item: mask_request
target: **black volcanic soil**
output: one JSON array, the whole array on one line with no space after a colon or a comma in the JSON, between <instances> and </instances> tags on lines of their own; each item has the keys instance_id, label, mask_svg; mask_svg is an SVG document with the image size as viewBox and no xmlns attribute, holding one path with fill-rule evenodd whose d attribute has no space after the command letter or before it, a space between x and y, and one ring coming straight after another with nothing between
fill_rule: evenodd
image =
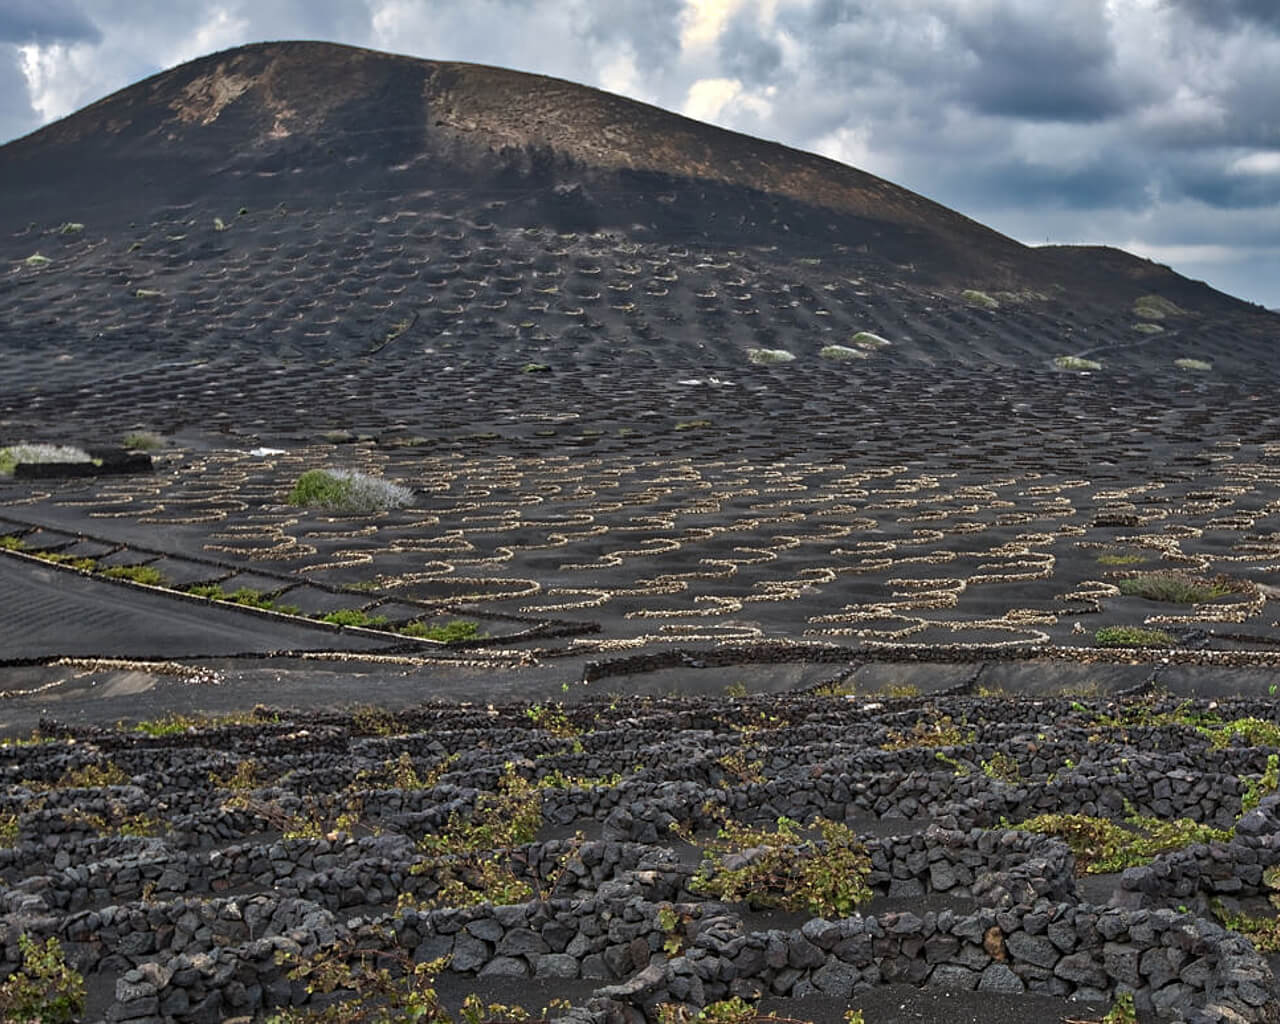
<instances>
[{"instance_id":1,"label":"black volcanic soil","mask_svg":"<svg viewBox=\"0 0 1280 1024\"><path fill-rule=\"evenodd\" d=\"M56 743L2 750L19 841L0 853L10 908L44 889L47 854L95 872L139 851L113 818L98 838L56 825L27 782L127 760L128 791L39 792L69 813L195 807L148 855L157 878L222 829L214 844L265 857L279 819L227 819L207 769L280 756L284 804L322 783L287 775L310 757L347 776L405 751L418 758L442 735L479 772L521 753L585 777L617 755L660 786L680 781L693 743L644 745L627 730L758 727L734 717L795 707L849 721L851 750L878 750L886 731L952 713L977 726L972 744L949 752L975 774L1013 735L1081 764L1100 716L1213 699L1272 723L1280 632L1270 600L1280 589L1280 420L1274 408L1276 317L1112 249L1029 249L868 174L559 81L312 44L274 44L216 55L160 75L0 150L0 440L114 445L138 430L155 434L154 473L89 479L0 480L0 734L56 734ZM763 1001L762 1008L825 1023L860 1005L870 1021L1095 1019L1107 1004L877 986L850 999ZM352 467L411 487L407 508L352 518L292 507L284 500L302 471ZM632 715L607 738L579 729L600 765L580 764L568 738L503 732L553 701L583 717ZM359 610L399 624L469 619L483 635L460 645L322 623L324 614ZM105 1014L127 969L154 960L141 938L96 961L115 936L85 940L95 1014ZM143 740L129 725L168 714L239 715L260 704L296 709L243 728L198 721L179 739ZM1217 583L1224 592L1195 605L1122 595L1123 577L1152 572ZM448 974L441 993L537 1003L555 986ZM840 752L784 727L763 745L813 771ZM1162 733L1141 771L1157 779L1205 737L1189 726ZM932 818L846 808L866 835L922 834ZM1231 750L1230 793L1259 779L1272 748L1260 741ZM1169 639L1141 649L1102 648L1096 631L1117 625L1164 629ZM1099 780L1151 743L1125 734L1078 777ZM289 610L264 611L192 596L191 586L246 589ZM131 881L93 901L146 912L156 895ZM543 838L602 833L604 815L545 822ZM1106 882L1080 886L1069 908L1111 899ZM216 902L194 882L160 898L209 906ZM199 770L155 774L177 744ZM158 586L107 578L110 569L155 570ZM320 917L391 910L315 901ZM401 719L329 711L355 704L403 711ZM581 1003L605 981L578 977L564 991ZM1058 369L1060 355L1098 361L1092 372ZM261 871L242 893L275 898ZM795 360L769 365L756 350L783 350ZM1049 786L1051 770L1027 765L1028 780ZM415 819L396 828L414 840L428 827Z\"/></svg>"}]
</instances>

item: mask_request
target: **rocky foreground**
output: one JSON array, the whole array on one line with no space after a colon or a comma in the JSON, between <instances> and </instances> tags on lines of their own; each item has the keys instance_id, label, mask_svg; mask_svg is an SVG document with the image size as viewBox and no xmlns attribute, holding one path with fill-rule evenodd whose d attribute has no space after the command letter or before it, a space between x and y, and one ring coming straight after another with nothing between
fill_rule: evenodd
<instances>
[{"instance_id":1,"label":"rocky foreground","mask_svg":"<svg viewBox=\"0 0 1280 1024\"><path fill-rule=\"evenodd\" d=\"M571 705L431 705L404 712L294 713L263 708L223 719L169 718L111 730L44 722L38 736L0 748L5 781L0 827L4 946L0 976L19 968L19 938L55 938L88 985L87 1020L209 1022L313 1011L351 992L312 993L304 968L345 963L360 977L356 949L379 950L394 993L404 965L438 960L441 999L512 991L565 996L574 1007L550 1012L584 1022L654 1020L662 1002L698 1008L734 996L799 1018L810 1007L846 1006L893 983L1026 999L1049 995L1103 1008L1132 994L1140 1020L1265 1021L1279 1020L1272 968L1241 928L1263 945L1276 920L1256 915L1280 857L1276 707L1266 699L1178 703L1157 694L1106 700L1081 695L1017 701L999 695L881 698L853 695L839 679L808 693L752 697L618 698Z\"/></svg>"}]
</instances>

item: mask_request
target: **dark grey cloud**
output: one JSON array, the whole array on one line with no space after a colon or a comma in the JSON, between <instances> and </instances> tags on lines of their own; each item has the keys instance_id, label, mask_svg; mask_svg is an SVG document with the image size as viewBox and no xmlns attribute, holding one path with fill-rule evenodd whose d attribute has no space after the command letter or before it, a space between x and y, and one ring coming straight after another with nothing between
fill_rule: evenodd
<instances>
[{"instance_id":1,"label":"dark grey cloud","mask_svg":"<svg viewBox=\"0 0 1280 1024\"><path fill-rule=\"evenodd\" d=\"M1049 208L1081 211L1102 208L1138 212L1150 202L1151 169L1120 154L1106 153L1078 166L1033 162L1021 157L967 165L962 175L944 172L933 176L938 190L944 190L951 201L968 208L1000 206L1012 200L1042 210Z\"/></svg>"},{"instance_id":2,"label":"dark grey cloud","mask_svg":"<svg viewBox=\"0 0 1280 1024\"><path fill-rule=\"evenodd\" d=\"M95 42L101 40L101 33L95 24L83 11L80 4L67 0L6 0L0 8L0 43L20 44L88 41Z\"/></svg>"},{"instance_id":3,"label":"dark grey cloud","mask_svg":"<svg viewBox=\"0 0 1280 1024\"><path fill-rule=\"evenodd\" d=\"M1273 0L1165 0L1168 7L1188 14L1207 25L1221 29L1248 22L1280 30L1280 5Z\"/></svg>"},{"instance_id":4,"label":"dark grey cloud","mask_svg":"<svg viewBox=\"0 0 1280 1024\"><path fill-rule=\"evenodd\" d=\"M1056 14L1041 7L1033 11L1004 3L992 9L961 12L954 22L956 37L975 62L957 83L964 101L980 113L1036 120L1087 122L1114 116L1140 100L1117 76L1116 55L1101 11L1094 3L1060 7Z\"/></svg>"}]
</instances>

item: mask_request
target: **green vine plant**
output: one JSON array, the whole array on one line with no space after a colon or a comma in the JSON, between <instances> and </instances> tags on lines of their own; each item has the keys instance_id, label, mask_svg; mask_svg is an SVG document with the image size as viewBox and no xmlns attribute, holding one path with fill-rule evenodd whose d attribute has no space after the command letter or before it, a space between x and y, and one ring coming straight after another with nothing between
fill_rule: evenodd
<instances>
[{"instance_id":1,"label":"green vine plant","mask_svg":"<svg viewBox=\"0 0 1280 1024\"><path fill-rule=\"evenodd\" d=\"M1157 855L1198 843L1230 840L1232 832L1206 826L1188 818L1169 820L1133 815L1122 824L1106 819L1083 814L1049 813L1036 816L1012 827L1025 831L1061 837L1075 856L1077 872L1083 874L1107 874L1150 863Z\"/></svg>"},{"instance_id":2,"label":"green vine plant","mask_svg":"<svg viewBox=\"0 0 1280 1024\"><path fill-rule=\"evenodd\" d=\"M798 822L781 816L772 832L727 821L722 824L715 839L706 846L712 856L704 860L690 883L690 889L730 902L745 902L792 911L806 911L825 918L845 918L874 895L868 881L872 865L865 846L847 825L820 818L812 823L822 839L805 838Z\"/></svg>"},{"instance_id":3,"label":"green vine plant","mask_svg":"<svg viewBox=\"0 0 1280 1024\"><path fill-rule=\"evenodd\" d=\"M1280 916L1257 916L1227 911L1219 899L1213 903L1214 913L1225 927L1246 936L1259 952L1270 953L1280 952ZM1263 880L1269 891L1268 900L1273 907L1280 911L1280 866L1274 866L1264 871Z\"/></svg>"},{"instance_id":4,"label":"green vine plant","mask_svg":"<svg viewBox=\"0 0 1280 1024\"><path fill-rule=\"evenodd\" d=\"M762 1014L749 1002L736 996L726 1000L718 1001L701 1008L694 1008L681 1004L665 1003L658 1006L658 1024L810 1024L806 1021L769 1014ZM862 1010L851 1009L846 1011L843 1017L845 1024L865 1024Z\"/></svg>"},{"instance_id":5,"label":"green vine plant","mask_svg":"<svg viewBox=\"0 0 1280 1024\"><path fill-rule=\"evenodd\" d=\"M17 971L0 985L0 1017L15 1024L68 1024L78 1018L84 1010L86 992L83 976L67 964L61 945L56 937L51 936L42 943L23 933L18 940L22 962Z\"/></svg>"},{"instance_id":6,"label":"green vine plant","mask_svg":"<svg viewBox=\"0 0 1280 1024\"><path fill-rule=\"evenodd\" d=\"M966 728L967 722L956 723L950 716L943 716L935 721L918 720L909 731L890 731L885 742L880 745L883 750L896 750L917 747L941 747L966 745L974 742L976 735L974 730Z\"/></svg>"},{"instance_id":7,"label":"green vine plant","mask_svg":"<svg viewBox=\"0 0 1280 1024\"><path fill-rule=\"evenodd\" d=\"M532 842L542 824L541 794L539 788L517 773L509 763L493 792L479 794L470 813L453 812L441 833L422 837L417 846L427 857L411 866L410 873L416 875L434 874L439 882L435 905L457 907L489 902L498 905L527 902L535 897L532 886L514 872L511 855L513 848ZM401 905L413 904L411 897L401 896Z\"/></svg>"}]
</instances>

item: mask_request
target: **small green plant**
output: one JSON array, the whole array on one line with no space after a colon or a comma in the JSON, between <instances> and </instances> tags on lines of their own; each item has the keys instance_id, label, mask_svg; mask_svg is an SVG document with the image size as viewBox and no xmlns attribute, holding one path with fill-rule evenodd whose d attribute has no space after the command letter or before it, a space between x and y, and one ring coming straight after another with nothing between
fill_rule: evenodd
<instances>
[{"instance_id":1,"label":"small green plant","mask_svg":"<svg viewBox=\"0 0 1280 1024\"><path fill-rule=\"evenodd\" d=\"M1102 364L1098 361L1072 355L1063 355L1055 358L1053 363L1060 369L1071 371L1096 371L1102 369Z\"/></svg>"},{"instance_id":2,"label":"small green plant","mask_svg":"<svg viewBox=\"0 0 1280 1024\"><path fill-rule=\"evenodd\" d=\"M1011 784L1015 784L1021 781L1021 771L1018 761L1011 755L1001 752L997 752L988 760L982 762L983 773L989 778Z\"/></svg>"},{"instance_id":3,"label":"small green plant","mask_svg":"<svg viewBox=\"0 0 1280 1024\"><path fill-rule=\"evenodd\" d=\"M0 549L15 551L19 551L24 549L25 545L21 539L13 535L0 535Z\"/></svg>"},{"instance_id":4,"label":"small green plant","mask_svg":"<svg viewBox=\"0 0 1280 1024\"><path fill-rule=\"evenodd\" d=\"M525 709L525 715L536 728L558 738L570 738L578 735L580 731L569 719L560 703L545 703L537 702Z\"/></svg>"},{"instance_id":5,"label":"small green plant","mask_svg":"<svg viewBox=\"0 0 1280 1024\"><path fill-rule=\"evenodd\" d=\"M328 613L322 616L321 621L342 626L351 626L371 628L386 625L388 621L385 616L377 615L372 615L360 609L340 609Z\"/></svg>"},{"instance_id":6,"label":"small green plant","mask_svg":"<svg viewBox=\"0 0 1280 1024\"><path fill-rule=\"evenodd\" d=\"M4 1020L27 1024L66 1024L77 1019L84 1010L86 995L84 978L67 964L60 942L56 937L50 935L42 944L23 932L18 939L21 963L16 972L0 985L0 1015Z\"/></svg>"},{"instance_id":7,"label":"small green plant","mask_svg":"<svg viewBox=\"0 0 1280 1024\"><path fill-rule=\"evenodd\" d=\"M24 262L27 267L37 267L50 264L53 260L37 252L25 258Z\"/></svg>"},{"instance_id":8,"label":"small green plant","mask_svg":"<svg viewBox=\"0 0 1280 1024\"><path fill-rule=\"evenodd\" d=\"M1166 603L1189 604L1202 603L1230 593L1235 589L1226 581L1222 579L1212 581L1202 580L1175 573L1159 572L1127 577L1118 580L1116 584L1122 595L1133 596Z\"/></svg>"},{"instance_id":9,"label":"small green plant","mask_svg":"<svg viewBox=\"0 0 1280 1024\"><path fill-rule=\"evenodd\" d=\"M961 298L971 305L976 306L990 310L1000 309L999 302L984 292L972 289L968 289L961 292Z\"/></svg>"},{"instance_id":10,"label":"small green plant","mask_svg":"<svg viewBox=\"0 0 1280 1024\"><path fill-rule=\"evenodd\" d=\"M221 232L227 230L227 226L220 216L215 216L213 220L213 227L215 231Z\"/></svg>"},{"instance_id":11,"label":"small green plant","mask_svg":"<svg viewBox=\"0 0 1280 1024\"><path fill-rule=\"evenodd\" d=\"M1175 359L1174 364L1177 368L1190 371L1203 372L1207 372L1212 370L1212 363L1207 361L1188 357Z\"/></svg>"},{"instance_id":12,"label":"small green plant","mask_svg":"<svg viewBox=\"0 0 1280 1024\"><path fill-rule=\"evenodd\" d=\"M850 338L851 343L859 348L868 349L878 349L888 347L892 344L887 339L877 334L867 331L859 331Z\"/></svg>"},{"instance_id":13,"label":"small green plant","mask_svg":"<svg viewBox=\"0 0 1280 1024\"><path fill-rule=\"evenodd\" d=\"M227 596L219 584L194 584L187 587L185 592L190 595L205 598L211 600L224 600Z\"/></svg>"},{"instance_id":14,"label":"small green plant","mask_svg":"<svg viewBox=\"0 0 1280 1024\"><path fill-rule=\"evenodd\" d=\"M288 504L300 507L316 507L342 515L364 514L404 507L413 499L412 490L399 484L352 470L326 470L317 469L303 472L286 499Z\"/></svg>"},{"instance_id":15,"label":"small green plant","mask_svg":"<svg viewBox=\"0 0 1280 1024\"><path fill-rule=\"evenodd\" d=\"M418 846L427 857L410 868L412 875L434 874L440 886L435 898L440 905L463 906L489 901L498 904L523 903L533 898L532 885L516 875L511 865L511 848L533 841L542 823L541 793L538 788L518 773L508 764L499 778L494 792L479 793L470 813L454 812L440 833L422 837Z\"/></svg>"},{"instance_id":16,"label":"small green plant","mask_svg":"<svg viewBox=\"0 0 1280 1024\"><path fill-rule=\"evenodd\" d=\"M292 615L298 614L299 610L296 606L279 603L266 594L249 587L241 587L229 593L222 593L214 599L225 601L246 607Z\"/></svg>"},{"instance_id":17,"label":"small green plant","mask_svg":"<svg viewBox=\"0 0 1280 1024\"><path fill-rule=\"evenodd\" d=\"M1133 329L1139 333L1148 335L1152 335L1162 333L1164 329L1161 325L1147 322L1139 322L1132 325Z\"/></svg>"},{"instance_id":18,"label":"small green plant","mask_svg":"<svg viewBox=\"0 0 1280 1024\"><path fill-rule=\"evenodd\" d=\"M140 299L153 299L163 297L163 292L155 289L139 288L133 292L135 298Z\"/></svg>"},{"instance_id":19,"label":"small green plant","mask_svg":"<svg viewBox=\"0 0 1280 1024\"><path fill-rule=\"evenodd\" d=\"M390 1024L403 1021L421 1024L444 1024L451 1019L440 1003L434 984L435 976L445 967L446 959L415 963L412 957L395 951L395 935L387 928L382 936L391 952L358 948L354 938L343 938L318 950L306 959L279 950L276 963L289 966L288 978L295 981L305 981L308 994L351 993L350 997L319 1009L291 1008L279 1011L267 1018L267 1024Z\"/></svg>"},{"instance_id":20,"label":"small green plant","mask_svg":"<svg viewBox=\"0 0 1280 1024\"><path fill-rule=\"evenodd\" d=\"M1168 317L1175 317L1183 314L1183 310L1173 302L1161 296L1152 294L1143 296L1136 300L1132 308L1134 315L1143 320L1162 320Z\"/></svg>"},{"instance_id":21,"label":"small green plant","mask_svg":"<svg viewBox=\"0 0 1280 1024\"><path fill-rule=\"evenodd\" d=\"M68 770L54 784L54 788L94 788L125 785L130 782L130 777L113 762L109 761L105 765L89 764L78 769Z\"/></svg>"},{"instance_id":22,"label":"small green plant","mask_svg":"<svg viewBox=\"0 0 1280 1024\"><path fill-rule=\"evenodd\" d=\"M1139 1024L1132 992L1117 993L1111 1009L1101 1019L1100 1024Z\"/></svg>"},{"instance_id":23,"label":"small green plant","mask_svg":"<svg viewBox=\"0 0 1280 1024\"><path fill-rule=\"evenodd\" d=\"M847 361L857 361L869 358L869 352L863 348L832 344L823 347L819 353L820 358L836 362Z\"/></svg>"},{"instance_id":24,"label":"small green plant","mask_svg":"<svg viewBox=\"0 0 1280 1024\"><path fill-rule=\"evenodd\" d=\"M1226 722L1216 726L1207 726L1201 730L1208 733L1210 738L1210 746L1214 749L1224 749L1234 743L1247 746L1280 747L1280 725L1254 717L1246 717Z\"/></svg>"},{"instance_id":25,"label":"small green plant","mask_svg":"<svg viewBox=\"0 0 1280 1024\"><path fill-rule=\"evenodd\" d=\"M747 353L748 361L754 364L763 365L787 363L795 360L795 355L784 349L748 348Z\"/></svg>"},{"instance_id":26,"label":"small green plant","mask_svg":"<svg viewBox=\"0 0 1280 1024\"><path fill-rule=\"evenodd\" d=\"M83 233L85 227L84 223L67 221L63 223L58 230L58 233L63 235Z\"/></svg>"},{"instance_id":27,"label":"small green plant","mask_svg":"<svg viewBox=\"0 0 1280 1024\"><path fill-rule=\"evenodd\" d=\"M469 620L455 619L442 624L419 621L411 622L400 628L398 632L411 637L445 643L451 643L482 638L478 623Z\"/></svg>"},{"instance_id":28,"label":"small green plant","mask_svg":"<svg viewBox=\"0 0 1280 1024\"><path fill-rule=\"evenodd\" d=\"M1123 553L1117 552L1104 552L1098 556L1097 560L1100 565L1111 566L1125 566L1140 563L1145 559L1142 555L1134 552Z\"/></svg>"},{"instance_id":29,"label":"small green plant","mask_svg":"<svg viewBox=\"0 0 1280 1024\"><path fill-rule=\"evenodd\" d=\"M694 419L696 420L680 421L675 425L674 430L680 432L711 427L713 422L708 419Z\"/></svg>"},{"instance_id":30,"label":"small green plant","mask_svg":"<svg viewBox=\"0 0 1280 1024\"><path fill-rule=\"evenodd\" d=\"M1095 643L1101 647L1175 647L1175 640L1171 635L1162 630L1136 626L1109 626L1099 628L1095 633Z\"/></svg>"},{"instance_id":31,"label":"small green plant","mask_svg":"<svg viewBox=\"0 0 1280 1024\"><path fill-rule=\"evenodd\" d=\"M524 374L542 373L549 372L551 368L549 365L535 362L529 362L522 366L520 372Z\"/></svg>"},{"instance_id":32,"label":"small green plant","mask_svg":"<svg viewBox=\"0 0 1280 1024\"><path fill-rule=\"evenodd\" d=\"M245 758L237 763L235 769L229 774L225 776L219 776L211 772L209 776L210 783L218 788L227 789L237 792L248 792L260 787L262 783L260 777L262 773L260 764L254 758Z\"/></svg>"},{"instance_id":33,"label":"small green plant","mask_svg":"<svg viewBox=\"0 0 1280 1024\"><path fill-rule=\"evenodd\" d=\"M0 848L8 848L16 845L20 835L19 816L15 813L0 813Z\"/></svg>"},{"instance_id":34,"label":"small green plant","mask_svg":"<svg viewBox=\"0 0 1280 1024\"><path fill-rule=\"evenodd\" d=\"M677 956L683 951L685 942L684 928L692 919L689 914L680 913L669 903L662 903L657 912L656 921L663 934L663 952L669 958Z\"/></svg>"},{"instance_id":35,"label":"small green plant","mask_svg":"<svg viewBox=\"0 0 1280 1024\"><path fill-rule=\"evenodd\" d=\"M955 775L962 777L966 777L971 774L971 770L968 764L956 758L950 756L939 750L935 755L935 759L951 768Z\"/></svg>"},{"instance_id":36,"label":"small green plant","mask_svg":"<svg viewBox=\"0 0 1280 1024\"><path fill-rule=\"evenodd\" d=\"M813 824L822 840L805 839L797 822L785 817L778 818L774 833L729 821L724 823L709 848L713 856L703 861L689 886L693 889L730 902L746 902L793 911L806 911L827 918L846 917L873 895L868 881L872 865L866 849L849 826L818 817Z\"/></svg>"},{"instance_id":37,"label":"small green plant","mask_svg":"<svg viewBox=\"0 0 1280 1024\"><path fill-rule=\"evenodd\" d=\"M1270 754L1267 759L1265 771L1258 780L1243 780L1243 791L1241 797L1241 816L1257 808L1264 796L1274 793L1280 788L1280 755Z\"/></svg>"},{"instance_id":38,"label":"small green plant","mask_svg":"<svg viewBox=\"0 0 1280 1024\"><path fill-rule=\"evenodd\" d=\"M145 431L136 431L126 435L123 439L123 444L126 449L145 451L155 450L164 447L164 442L161 437L153 433Z\"/></svg>"},{"instance_id":39,"label":"small green plant","mask_svg":"<svg viewBox=\"0 0 1280 1024\"><path fill-rule=\"evenodd\" d=\"M162 587L167 585L168 581L164 574L155 568L148 566L111 566L102 570L102 575L109 578L129 580L133 582L150 586Z\"/></svg>"},{"instance_id":40,"label":"small green plant","mask_svg":"<svg viewBox=\"0 0 1280 1024\"><path fill-rule=\"evenodd\" d=\"M718 758L715 762L726 775L740 783L749 784L764 784L767 780L764 771L764 762L760 759L750 759L750 755L746 749L739 748Z\"/></svg>"},{"instance_id":41,"label":"small green plant","mask_svg":"<svg viewBox=\"0 0 1280 1024\"><path fill-rule=\"evenodd\" d=\"M894 750L915 747L939 747L964 745L974 742L976 734L974 730L966 728L967 723L957 723L949 716L943 716L935 720L917 720L910 731L891 730L881 748L887 750Z\"/></svg>"},{"instance_id":42,"label":"small green plant","mask_svg":"<svg viewBox=\"0 0 1280 1024\"><path fill-rule=\"evenodd\" d=\"M772 1014L762 1014L750 1003L740 997L735 996L729 999L717 1001L698 1009L683 1004L665 1003L657 1006L658 1024L807 1024L793 1018L782 1018ZM845 1024L863 1024L863 1011L849 1010L844 1015Z\"/></svg>"}]
</instances>

